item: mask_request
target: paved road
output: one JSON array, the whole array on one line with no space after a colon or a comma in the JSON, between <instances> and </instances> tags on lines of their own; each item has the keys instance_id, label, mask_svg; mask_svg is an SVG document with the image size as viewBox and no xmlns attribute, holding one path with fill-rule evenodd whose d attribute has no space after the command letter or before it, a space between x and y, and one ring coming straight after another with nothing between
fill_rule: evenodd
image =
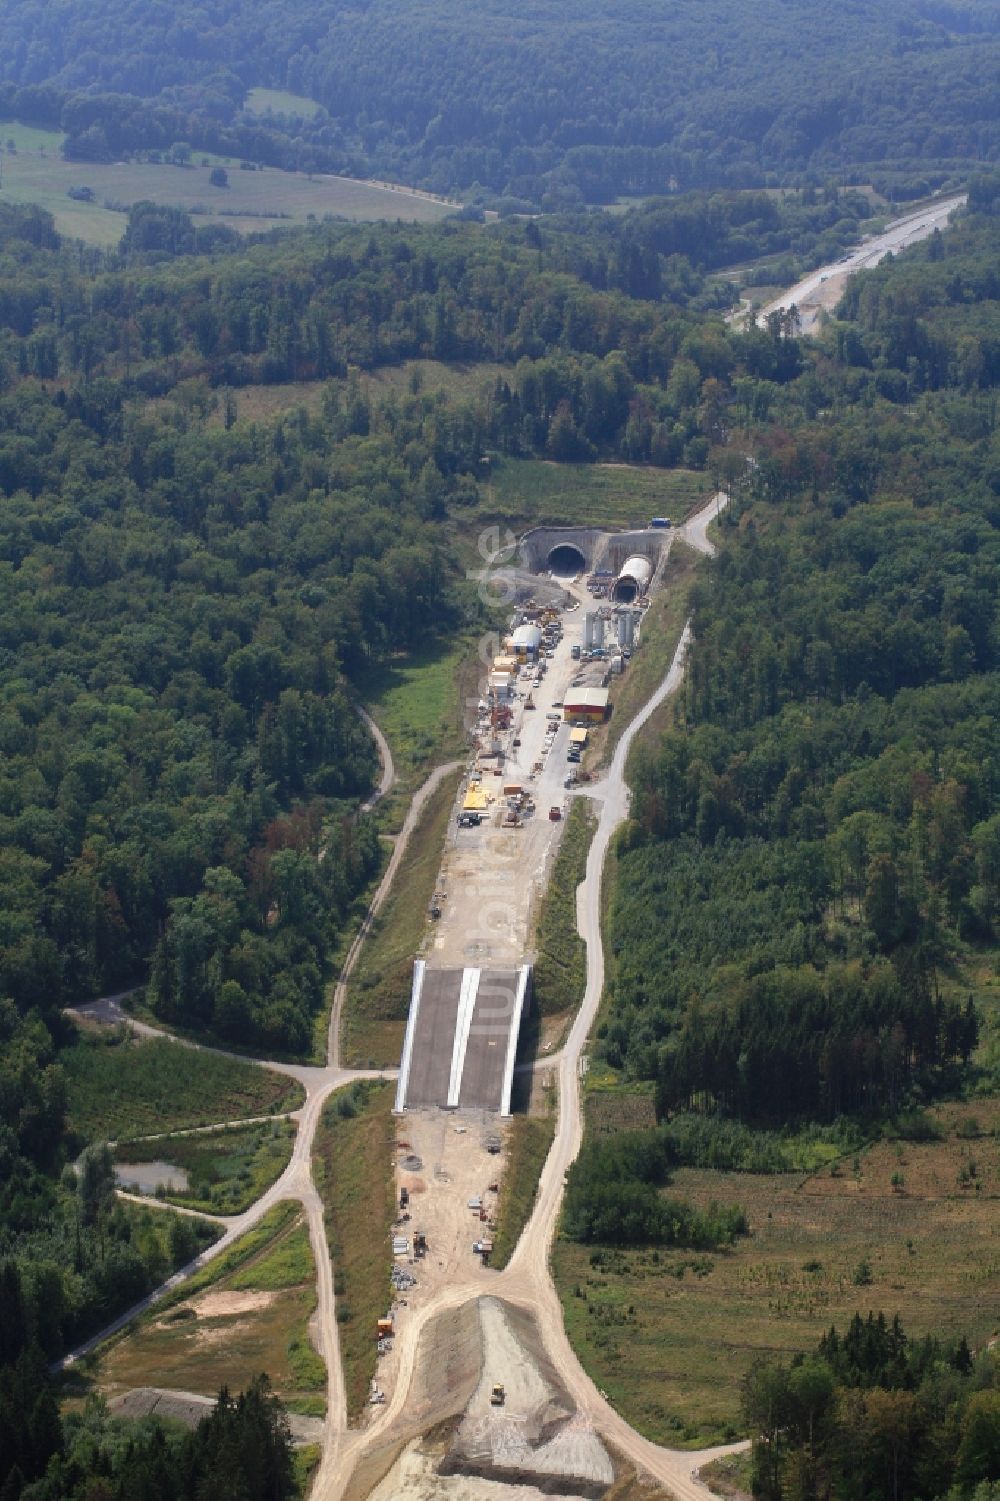
<instances>
[{"instance_id":1,"label":"paved road","mask_svg":"<svg viewBox=\"0 0 1000 1501\"><path fill-rule=\"evenodd\" d=\"M875 266L887 257L927 237L936 229L943 229L954 211L966 203L965 195L959 195L905 216L893 222L880 234L864 242L838 261L818 269L763 308L761 317L795 306L799 310L801 332L810 334L816 326L821 308L832 309L841 296L848 277L855 271Z\"/></svg>"}]
</instances>

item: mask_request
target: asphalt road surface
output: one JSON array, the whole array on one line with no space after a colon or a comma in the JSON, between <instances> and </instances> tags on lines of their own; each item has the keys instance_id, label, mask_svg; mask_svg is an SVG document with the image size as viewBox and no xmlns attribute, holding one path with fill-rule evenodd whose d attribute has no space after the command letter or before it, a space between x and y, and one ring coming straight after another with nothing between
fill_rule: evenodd
<instances>
[{"instance_id":1,"label":"asphalt road surface","mask_svg":"<svg viewBox=\"0 0 1000 1501\"><path fill-rule=\"evenodd\" d=\"M847 279L853 272L875 266L887 257L929 236L936 229L944 229L952 213L966 202L965 195L947 199L896 220L880 234L864 242L839 260L815 271L763 308L761 317L795 306L799 310L801 332L810 334L816 326L822 309L831 310L842 295Z\"/></svg>"}]
</instances>

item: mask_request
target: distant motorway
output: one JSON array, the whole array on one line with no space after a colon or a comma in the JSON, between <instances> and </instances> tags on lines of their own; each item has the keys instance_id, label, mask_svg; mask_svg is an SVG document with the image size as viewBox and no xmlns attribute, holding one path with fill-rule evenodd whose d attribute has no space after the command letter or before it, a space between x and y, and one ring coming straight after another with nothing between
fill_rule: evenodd
<instances>
[{"instance_id":1,"label":"distant motorway","mask_svg":"<svg viewBox=\"0 0 1000 1501\"><path fill-rule=\"evenodd\" d=\"M800 316L800 332L813 333L822 310L831 311L842 296L848 277L856 271L873 267L887 257L927 237L936 229L944 229L953 211L965 205L967 195L961 194L912 212L890 224L882 233L864 241L837 261L816 270L763 308L758 316L765 318L770 314L796 306Z\"/></svg>"}]
</instances>

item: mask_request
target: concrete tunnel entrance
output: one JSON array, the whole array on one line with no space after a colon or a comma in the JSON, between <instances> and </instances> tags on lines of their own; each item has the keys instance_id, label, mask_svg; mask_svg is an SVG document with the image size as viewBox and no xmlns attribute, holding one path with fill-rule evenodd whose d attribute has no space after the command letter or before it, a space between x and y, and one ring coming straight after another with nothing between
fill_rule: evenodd
<instances>
[{"instance_id":1,"label":"concrete tunnel entrance","mask_svg":"<svg viewBox=\"0 0 1000 1501\"><path fill-rule=\"evenodd\" d=\"M547 559L547 565L550 572L561 577L571 577L586 571L587 563L583 552L575 545L568 543L560 543L549 552Z\"/></svg>"},{"instance_id":2,"label":"concrete tunnel entrance","mask_svg":"<svg viewBox=\"0 0 1000 1501\"><path fill-rule=\"evenodd\" d=\"M613 589L613 600L618 603L632 604L636 599L639 592L636 582L630 578L619 578L616 582Z\"/></svg>"}]
</instances>

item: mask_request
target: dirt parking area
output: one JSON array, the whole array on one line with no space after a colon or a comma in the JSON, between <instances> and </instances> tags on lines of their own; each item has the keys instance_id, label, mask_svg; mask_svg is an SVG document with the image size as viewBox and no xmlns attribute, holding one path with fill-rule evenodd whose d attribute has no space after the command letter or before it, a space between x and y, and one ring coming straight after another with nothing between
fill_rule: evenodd
<instances>
[{"instance_id":1,"label":"dirt parking area","mask_svg":"<svg viewBox=\"0 0 1000 1501\"><path fill-rule=\"evenodd\" d=\"M393 1313L398 1330L411 1312L424 1306L442 1289L460 1279L465 1282L481 1268L481 1259L472 1249L473 1243L490 1232L489 1218L494 1214L498 1194L489 1185L499 1185L505 1162L505 1150L492 1154L486 1147L487 1138L499 1136L505 1147L507 1126L496 1115L483 1112L454 1112L432 1108L408 1112L398 1122L396 1156L397 1204L401 1188L407 1189L409 1220L401 1218L394 1231L409 1242L409 1254L395 1257L395 1265L417 1279L414 1287L398 1292ZM375 1380L388 1401L399 1373L395 1347L378 1360ZM428 1253L419 1259L412 1258L413 1235L419 1230L426 1238ZM489 1219L483 1221L478 1210L469 1209L469 1200L479 1198Z\"/></svg>"}]
</instances>

